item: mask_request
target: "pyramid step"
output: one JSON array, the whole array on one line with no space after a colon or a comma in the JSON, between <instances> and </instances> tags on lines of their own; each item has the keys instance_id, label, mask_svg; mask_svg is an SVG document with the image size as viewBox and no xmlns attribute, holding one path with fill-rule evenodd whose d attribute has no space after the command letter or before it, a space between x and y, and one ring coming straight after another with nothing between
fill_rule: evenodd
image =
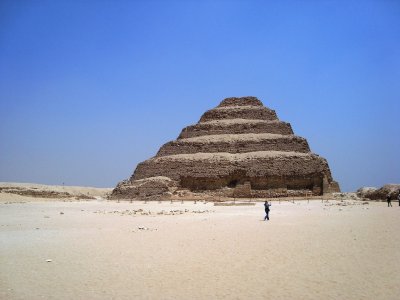
<instances>
[{"instance_id":1,"label":"pyramid step","mask_svg":"<svg viewBox=\"0 0 400 300\"><path fill-rule=\"evenodd\" d=\"M195 137L199 136L223 134L233 134L256 133L268 133L285 135L294 134L290 123L282 122L277 120L273 121L256 120L244 119L227 119L225 120L211 121L199 123L185 127L179 135L178 139Z\"/></svg>"},{"instance_id":2,"label":"pyramid step","mask_svg":"<svg viewBox=\"0 0 400 300\"><path fill-rule=\"evenodd\" d=\"M304 178L317 177L321 178L326 177L328 181L332 181L331 173L327 167L327 163L325 159L317 155L308 153L269 151L258 151L260 152L240 153L233 154L227 153L207 153L185 154L155 157L145 161L139 164L130 180L135 180L158 176L165 176L178 181L182 178L186 177L195 178L210 178L217 179L223 177L229 176L240 171L247 178L262 178L268 176L296 176L299 178Z\"/></svg>"},{"instance_id":3,"label":"pyramid step","mask_svg":"<svg viewBox=\"0 0 400 300\"><path fill-rule=\"evenodd\" d=\"M239 118L243 119L262 120L277 120L277 116L275 111L262 106L227 106L225 107L218 107L210 110L204 113L201 118L199 122L205 122L214 120L231 119L235 119Z\"/></svg>"},{"instance_id":4,"label":"pyramid step","mask_svg":"<svg viewBox=\"0 0 400 300\"><path fill-rule=\"evenodd\" d=\"M310 150L308 143L305 139L297 136L291 135L263 134L226 134L222 135L210 135L184 139L180 139L166 143L162 146L156 156L162 156L180 154L186 154L203 152L208 153L214 153L218 152L227 153L240 153L260 151L273 151L296 152L308 153Z\"/></svg>"}]
</instances>

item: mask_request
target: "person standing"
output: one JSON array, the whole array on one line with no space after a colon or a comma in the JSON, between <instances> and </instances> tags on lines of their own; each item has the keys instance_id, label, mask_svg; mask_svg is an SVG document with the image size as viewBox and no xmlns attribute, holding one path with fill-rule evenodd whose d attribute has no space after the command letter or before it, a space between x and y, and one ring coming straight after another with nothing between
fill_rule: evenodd
<instances>
[{"instance_id":1,"label":"person standing","mask_svg":"<svg viewBox=\"0 0 400 300\"><path fill-rule=\"evenodd\" d=\"M400 189L399 191L397 199L398 198L399 207L400 205Z\"/></svg>"},{"instance_id":2,"label":"person standing","mask_svg":"<svg viewBox=\"0 0 400 300\"><path fill-rule=\"evenodd\" d=\"M264 206L265 208L265 212L266 214L264 218L264 222L266 220L269 220L269 213L271 204L268 203L268 201L265 201Z\"/></svg>"},{"instance_id":3,"label":"person standing","mask_svg":"<svg viewBox=\"0 0 400 300\"><path fill-rule=\"evenodd\" d=\"M386 198L388 205L388 207L392 207L390 194L388 194Z\"/></svg>"}]
</instances>

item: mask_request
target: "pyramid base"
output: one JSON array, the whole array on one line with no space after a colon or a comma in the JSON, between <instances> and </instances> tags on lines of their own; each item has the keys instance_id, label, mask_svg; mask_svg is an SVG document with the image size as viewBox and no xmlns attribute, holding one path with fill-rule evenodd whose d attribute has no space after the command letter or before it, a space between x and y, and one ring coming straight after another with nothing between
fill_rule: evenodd
<instances>
[{"instance_id":1,"label":"pyramid base","mask_svg":"<svg viewBox=\"0 0 400 300\"><path fill-rule=\"evenodd\" d=\"M319 196L340 191L338 184L334 181L329 183L326 177L322 178L317 176L301 177L267 177L255 178L237 177L238 173L231 176L219 178L204 178L182 177L180 181L176 181L169 178L160 176L131 181L123 181L114 189L110 198L115 199L159 200L184 199L188 200L195 199L208 199L208 201L220 201L225 198L240 198L244 199L263 198L300 197Z\"/></svg>"}]
</instances>

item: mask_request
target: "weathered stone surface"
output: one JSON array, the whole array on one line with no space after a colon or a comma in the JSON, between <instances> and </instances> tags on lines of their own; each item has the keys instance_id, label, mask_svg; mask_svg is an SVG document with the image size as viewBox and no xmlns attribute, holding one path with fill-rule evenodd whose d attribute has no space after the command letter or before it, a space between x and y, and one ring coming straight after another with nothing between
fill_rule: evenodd
<instances>
[{"instance_id":1,"label":"weathered stone surface","mask_svg":"<svg viewBox=\"0 0 400 300\"><path fill-rule=\"evenodd\" d=\"M276 120L272 121L243 119L228 119L226 120L217 120L199 123L184 128L178 138L179 139L208 135L231 134L261 133L266 133L286 135L292 135L293 131L290 124Z\"/></svg>"},{"instance_id":2,"label":"weathered stone surface","mask_svg":"<svg viewBox=\"0 0 400 300\"><path fill-rule=\"evenodd\" d=\"M208 111L201 116L200 122L204 122L213 120L230 119L235 119L239 118L243 119L260 120L267 120L271 121L273 120L277 120L276 112L265 107L251 106L224 106L222 107L218 107Z\"/></svg>"},{"instance_id":3,"label":"weathered stone surface","mask_svg":"<svg viewBox=\"0 0 400 300\"><path fill-rule=\"evenodd\" d=\"M228 152L229 153L241 153L261 151L288 151L308 153L310 150L308 143L304 138L292 135L287 135L265 134L238 134L210 135L184 139L180 139L169 142L162 146L157 154L157 157L162 156L178 154L203 153Z\"/></svg>"},{"instance_id":4,"label":"weathered stone surface","mask_svg":"<svg viewBox=\"0 0 400 300\"><path fill-rule=\"evenodd\" d=\"M363 198L368 198L367 196L373 192L374 192L378 189L375 187L362 187L358 189L357 192L356 191L358 197Z\"/></svg>"},{"instance_id":5,"label":"weathered stone surface","mask_svg":"<svg viewBox=\"0 0 400 300\"><path fill-rule=\"evenodd\" d=\"M316 195L341 191L338 184L333 180L327 161L323 158L310 152L309 145L305 139L294 135L290 124L279 121L274 111L263 106L262 102L254 97L244 97L242 98L228 98L222 101L219 106L206 112L197 124L189 126L183 129L178 139L162 146L156 156L139 164L130 179L120 183L113 191L112 198L146 198L160 196L164 198L168 196L199 192L220 197L271 197Z\"/></svg>"},{"instance_id":6,"label":"weathered stone surface","mask_svg":"<svg viewBox=\"0 0 400 300\"><path fill-rule=\"evenodd\" d=\"M263 103L256 97L250 96L246 96L248 97L234 97L226 98L220 103L218 107L233 106L259 106L263 107Z\"/></svg>"},{"instance_id":7,"label":"weathered stone surface","mask_svg":"<svg viewBox=\"0 0 400 300\"><path fill-rule=\"evenodd\" d=\"M361 188L357 190L357 194L358 196L363 198L367 198L371 200L386 200L386 197L389 195L392 200L398 199L397 198L400 191L400 184L387 184L378 189L367 187Z\"/></svg>"},{"instance_id":8,"label":"weathered stone surface","mask_svg":"<svg viewBox=\"0 0 400 300\"><path fill-rule=\"evenodd\" d=\"M153 199L158 199L159 197L168 198L176 189L177 183L169 178L164 176L156 176L154 177L149 177L144 179L132 181L128 180L125 180L119 183L113 192L111 198L117 199L119 198L132 199L136 198Z\"/></svg>"},{"instance_id":9,"label":"weathered stone surface","mask_svg":"<svg viewBox=\"0 0 400 300\"><path fill-rule=\"evenodd\" d=\"M183 177L206 178L219 179L232 174L236 171L240 171L239 177L246 176L257 178L263 178L266 176L307 176L311 174L316 174L327 177L331 181L332 179L326 160L314 154L293 152L259 151L260 152L240 153L236 154L226 153L205 153L183 154L155 157L140 163L137 167L130 181L158 176L165 176L175 180L179 180Z\"/></svg>"}]
</instances>

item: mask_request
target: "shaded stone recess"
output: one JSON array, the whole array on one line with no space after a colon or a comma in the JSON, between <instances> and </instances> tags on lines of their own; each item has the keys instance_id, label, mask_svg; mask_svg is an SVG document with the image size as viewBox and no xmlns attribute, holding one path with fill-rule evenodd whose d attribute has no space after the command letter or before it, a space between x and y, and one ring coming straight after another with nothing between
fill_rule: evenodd
<instances>
[{"instance_id":1,"label":"shaded stone recess","mask_svg":"<svg viewBox=\"0 0 400 300\"><path fill-rule=\"evenodd\" d=\"M340 191L338 183L333 180L327 161L323 158L311 152L306 139L295 135L290 124L279 120L274 110L265 107L257 97L226 98L215 108L205 112L198 123L184 128L177 139L162 146L156 156L140 163L130 178L119 183L113 191L111 198L127 198L168 199L197 194L218 197L255 198L318 195Z\"/></svg>"}]
</instances>

